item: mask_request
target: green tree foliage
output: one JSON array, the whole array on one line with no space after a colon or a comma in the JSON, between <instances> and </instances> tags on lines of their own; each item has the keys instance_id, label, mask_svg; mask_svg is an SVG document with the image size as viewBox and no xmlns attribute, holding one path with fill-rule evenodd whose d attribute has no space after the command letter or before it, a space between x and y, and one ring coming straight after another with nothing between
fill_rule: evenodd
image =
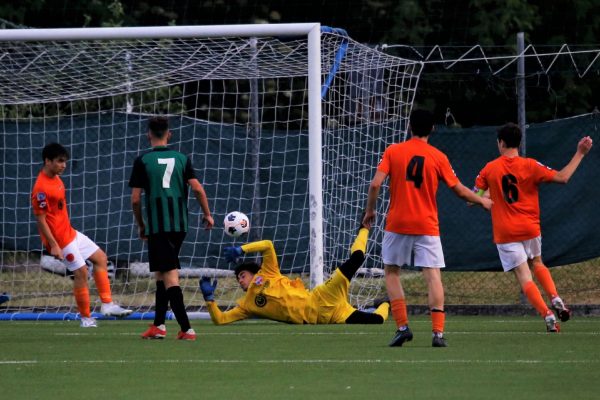
<instances>
[{"instance_id":1,"label":"green tree foliage","mask_svg":"<svg viewBox=\"0 0 600 400\"><path fill-rule=\"evenodd\" d=\"M34 27L131 26L257 23L319 22L325 25L345 28L355 40L375 44L385 43L411 45L424 56L435 46L454 46L456 57L478 43L491 55L516 54L516 32L525 32L526 44L531 43L545 52L556 52L564 42L575 46L571 49L582 49L579 45L587 45L598 49L600 34L600 0L501 0L202 0L191 2L166 2L160 0L18 0L4 0L0 5L0 17L15 24ZM498 75L492 75L485 63L462 63L448 71L440 65L426 65L415 101L434 109L441 123L448 106L460 124L468 126L476 124L499 124L517 118L515 81L516 63ZM568 57L560 57L548 75L538 73L540 68L532 64L526 66L527 108L528 120L534 122L589 112L600 105L597 95L600 91L599 62L583 79L579 78ZM404 57L418 58L417 52L397 53ZM579 63L587 65L586 60L582 58ZM481 53L472 53L477 58Z\"/></svg>"}]
</instances>

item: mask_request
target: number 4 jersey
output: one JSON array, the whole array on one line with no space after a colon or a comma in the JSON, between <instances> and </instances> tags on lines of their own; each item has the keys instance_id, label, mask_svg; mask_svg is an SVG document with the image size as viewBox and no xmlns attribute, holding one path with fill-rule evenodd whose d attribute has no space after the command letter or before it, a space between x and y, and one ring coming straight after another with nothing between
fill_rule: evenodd
<instances>
[{"instance_id":1,"label":"number 4 jersey","mask_svg":"<svg viewBox=\"0 0 600 400\"><path fill-rule=\"evenodd\" d=\"M390 205L387 217L385 230L399 234L439 236L439 226L436 196L439 180L443 181L451 188L458 184L459 180L455 174L446 155L423 140L413 138L405 142L391 145L386 149L377 170L390 176Z\"/></svg>"},{"instance_id":2,"label":"number 4 jersey","mask_svg":"<svg viewBox=\"0 0 600 400\"><path fill-rule=\"evenodd\" d=\"M490 197L494 203L491 210L493 229L494 242L498 244L504 243L519 242L531 239L541 235L538 187L540 183L552 181L556 171L530 158L502 156L488 163L481 171L474 182L477 190L489 190Z\"/></svg>"}]
</instances>

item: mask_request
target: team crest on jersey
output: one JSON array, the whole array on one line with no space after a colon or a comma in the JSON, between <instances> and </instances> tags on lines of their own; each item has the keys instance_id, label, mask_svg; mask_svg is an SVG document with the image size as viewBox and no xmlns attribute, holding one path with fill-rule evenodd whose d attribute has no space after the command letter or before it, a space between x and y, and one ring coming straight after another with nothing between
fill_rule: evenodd
<instances>
[{"instance_id":1,"label":"team crest on jersey","mask_svg":"<svg viewBox=\"0 0 600 400\"><path fill-rule=\"evenodd\" d=\"M262 285L263 281L263 277L261 276L257 276L254 281L255 285L259 286Z\"/></svg>"},{"instance_id":2,"label":"team crest on jersey","mask_svg":"<svg viewBox=\"0 0 600 400\"><path fill-rule=\"evenodd\" d=\"M260 308L264 307L267 303L267 298L260 292L255 298L255 305Z\"/></svg>"},{"instance_id":3,"label":"team crest on jersey","mask_svg":"<svg viewBox=\"0 0 600 400\"><path fill-rule=\"evenodd\" d=\"M41 202L46 200L46 194L43 192L39 192L38 194L37 192L36 198L38 202Z\"/></svg>"}]
</instances>

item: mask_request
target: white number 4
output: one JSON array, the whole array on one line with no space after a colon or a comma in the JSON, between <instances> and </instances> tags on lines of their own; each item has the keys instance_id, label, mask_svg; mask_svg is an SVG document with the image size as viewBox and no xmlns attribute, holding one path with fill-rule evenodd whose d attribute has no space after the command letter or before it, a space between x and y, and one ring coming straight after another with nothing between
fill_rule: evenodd
<instances>
[{"instance_id":1,"label":"white number 4","mask_svg":"<svg viewBox=\"0 0 600 400\"><path fill-rule=\"evenodd\" d=\"M158 159L158 164L161 164L166 165L166 168L163 176L162 185L163 188L170 188L170 182L172 174L174 169L175 163L175 159L173 158L167 158L163 159Z\"/></svg>"}]
</instances>

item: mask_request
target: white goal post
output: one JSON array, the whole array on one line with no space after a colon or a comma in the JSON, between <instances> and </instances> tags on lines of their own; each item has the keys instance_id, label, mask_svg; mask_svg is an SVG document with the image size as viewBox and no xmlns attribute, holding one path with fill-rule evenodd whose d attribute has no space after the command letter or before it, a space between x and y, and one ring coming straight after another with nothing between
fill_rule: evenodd
<instances>
[{"instance_id":1,"label":"white goal post","mask_svg":"<svg viewBox=\"0 0 600 400\"><path fill-rule=\"evenodd\" d=\"M216 296L222 306L231 306L240 294L229 267L220 259L220 249L234 240L222 234L222 217L235 209L250 215L252 229L244 240L273 239L283 273L307 277L307 286L315 287L346 257L366 200L366 188L386 145L403 139L422 64L384 54L352 40L343 30L322 27L319 23L115 28L21 29L0 30L0 109L3 165L0 193L3 202L0 262L0 293L6 292L11 300L0 305L0 319L55 314L67 319L76 309L71 294L71 281L57 261L44 255L30 207L29 193L41 166L41 149L49 142L58 141L68 149L71 157L64 178L72 225L98 243L111 260L114 298L142 314L152 309L154 285L148 272L144 244L136 237L127 184L133 159L149 148L144 136L149 115L168 115L173 133L172 147L190 156L209 197L216 224L214 231L206 232L199 225L199 207L190 208L190 228L182 252L182 283L190 313L204 306L197 288L198 275L221 276ZM351 301L361 308L379 294L377 237L372 237L367 263L353 286Z\"/></svg>"}]
</instances>

